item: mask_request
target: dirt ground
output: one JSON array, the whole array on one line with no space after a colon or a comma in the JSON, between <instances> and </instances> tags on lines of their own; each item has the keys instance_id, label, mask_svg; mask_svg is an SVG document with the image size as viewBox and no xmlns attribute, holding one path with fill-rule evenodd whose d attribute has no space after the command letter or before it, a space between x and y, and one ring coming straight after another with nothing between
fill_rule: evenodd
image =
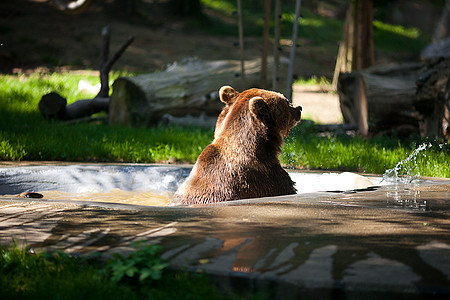
<instances>
[{"instance_id":1,"label":"dirt ground","mask_svg":"<svg viewBox=\"0 0 450 300\"><path fill-rule=\"evenodd\" d=\"M131 17L117 8L115 3L107 0L97 1L84 13L76 15L69 15L59 12L49 0L1 0L0 5L0 73L16 73L42 71L89 69L97 69L102 42L101 33L103 27L107 25L111 28L111 41L110 52L114 53L130 36L134 36L135 40L112 69L139 72L152 72L163 69L168 65L187 57L196 57L207 60L239 59L238 35L229 37L207 35L190 29L187 20L168 14L164 7L155 0L151 5L143 1L139 5L148 5L146 19ZM308 42L302 42L302 46L297 48L294 76L307 78L314 75L331 77L334 67L337 47L332 49L308 45ZM297 88L294 95L295 101L303 106L304 115L321 123L338 123L341 119L337 96L332 94L303 91ZM260 57L262 40L257 37L245 37L245 59L256 59ZM288 40L282 42L282 56L288 57L290 49Z\"/></svg>"}]
</instances>

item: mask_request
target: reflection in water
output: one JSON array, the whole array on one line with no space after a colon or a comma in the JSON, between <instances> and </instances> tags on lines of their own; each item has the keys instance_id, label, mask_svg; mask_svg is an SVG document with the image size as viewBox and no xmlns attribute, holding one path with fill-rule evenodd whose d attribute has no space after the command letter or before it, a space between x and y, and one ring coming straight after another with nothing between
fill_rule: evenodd
<instances>
[{"instance_id":1,"label":"reflection in water","mask_svg":"<svg viewBox=\"0 0 450 300\"><path fill-rule=\"evenodd\" d=\"M392 204L396 207L410 208L412 209L427 210L427 203L426 199L421 199L421 191L417 189L412 189L410 188L419 186L416 184L410 184L408 185L404 184L398 185L400 184L395 184L391 186L387 186L387 192L386 194L387 198L387 202Z\"/></svg>"}]
</instances>

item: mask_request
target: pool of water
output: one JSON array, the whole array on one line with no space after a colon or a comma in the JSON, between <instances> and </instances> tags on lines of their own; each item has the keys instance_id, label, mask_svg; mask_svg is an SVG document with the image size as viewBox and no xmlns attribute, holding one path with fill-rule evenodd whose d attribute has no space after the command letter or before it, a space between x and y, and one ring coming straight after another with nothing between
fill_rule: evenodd
<instances>
[{"instance_id":1,"label":"pool of water","mask_svg":"<svg viewBox=\"0 0 450 300\"><path fill-rule=\"evenodd\" d=\"M0 168L0 198L14 197L23 192L39 192L48 200L66 200L89 201L151 206L164 206L168 204L174 192L189 174L192 166L140 165L80 165L76 164L61 166L40 166L6 167ZM420 179L416 178L384 178L380 176L363 176L358 174L346 172L340 173L308 172L288 171L298 190L297 196L288 196L289 200L306 201L315 201L337 205L368 205L381 202L383 206L405 207L419 209L426 209L432 197L442 200L450 198L450 185L444 185L450 181ZM442 186L435 196L436 188L429 188L425 192L424 187L437 185ZM233 204L240 204L245 202L237 201ZM270 201L270 197L263 200Z\"/></svg>"}]
</instances>

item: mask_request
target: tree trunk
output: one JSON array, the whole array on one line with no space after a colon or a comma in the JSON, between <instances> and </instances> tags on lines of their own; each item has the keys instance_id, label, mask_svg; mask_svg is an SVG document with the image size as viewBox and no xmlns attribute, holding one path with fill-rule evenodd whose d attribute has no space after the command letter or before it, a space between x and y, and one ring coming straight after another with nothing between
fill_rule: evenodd
<instances>
[{"instance_id":1,"label":"tree trunk","mask_svg":"<svg viewBox=\"0 0 450 300\"><path fill-rule=\"evenodd\" d=\"M126 77L119 78L114 82L109 111L109 117L110 123L133 125L143 125L147 126L159 122L164 115L168 114L178 117L188 115L199 115L204 112L208 116L217 116L224 105L218 100L218 91L222 85L229 85L234 87L238 90L243 90L252 87L257 86L260 79L260 60L246 61L246 80L244 84L240 75L240 61L207 61L189 60L181 64L174 64L164 71L132 77Z\"/></svg>"},{"instance_id":2,"label":"tree trunk","mask_svg":"<svg viewBox=\"0 0 450 300\"><path fill-rule=\"evenodd\" d=\"M417 118L412 105L414 95L416 90L415 81L416 76L414 76L423 64L407 64L405 65L392 65L366 69L361 71L341 74L338 83L338 90L342 114L344 118L345 123L352 124L357 124L359 133L363 136L367 136L369 134L392 129L402 125L407 125L418 128Z\"/></svg>"},{"instance_id":3,"label":"tree trunk","mask_svg":"<svg viewBox=\"0 0 450 300\"><path fill-rule=\"evenodd\" d=\"M372 26L373 16L373 6L371 0L351 0L348 7L344 25L342 42L340 44L333 79L333 87L337 87L338 78L340 73L347 73L364 69L374 64L373 24Z\"/></svg>"}]
</instances>

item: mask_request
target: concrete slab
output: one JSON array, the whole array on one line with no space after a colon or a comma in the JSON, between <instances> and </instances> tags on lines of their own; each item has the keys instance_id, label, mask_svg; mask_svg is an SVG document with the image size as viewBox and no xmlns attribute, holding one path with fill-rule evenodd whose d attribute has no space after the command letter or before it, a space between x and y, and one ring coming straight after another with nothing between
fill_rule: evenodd
<instances>
[{"instance_id":1,"label":"concrete slab","mask_svg":"<svg viewBox=\"0 0 450 300\"><path fill-rule=\"evenodd\" d=\"M411 189L386 187L370 190L347 193L319 193L236 201L224 204L192 207L155 207L75 201L56 201L0 197L0 243L9 243L14 240L45 249L59 248L69 253L91 254L100 251L105 258L115 253L125 254L131 252L130 242L139 240L163 245L165 251L163 255L173 267L206 272L218 280L225 288L244 289L248 292L265 291L274 298L287 299L302 296L325 299L338 297L353 298L396 297L421 298L450 296L450 180L441 180Z\"/></svg>"}]
</instances>

